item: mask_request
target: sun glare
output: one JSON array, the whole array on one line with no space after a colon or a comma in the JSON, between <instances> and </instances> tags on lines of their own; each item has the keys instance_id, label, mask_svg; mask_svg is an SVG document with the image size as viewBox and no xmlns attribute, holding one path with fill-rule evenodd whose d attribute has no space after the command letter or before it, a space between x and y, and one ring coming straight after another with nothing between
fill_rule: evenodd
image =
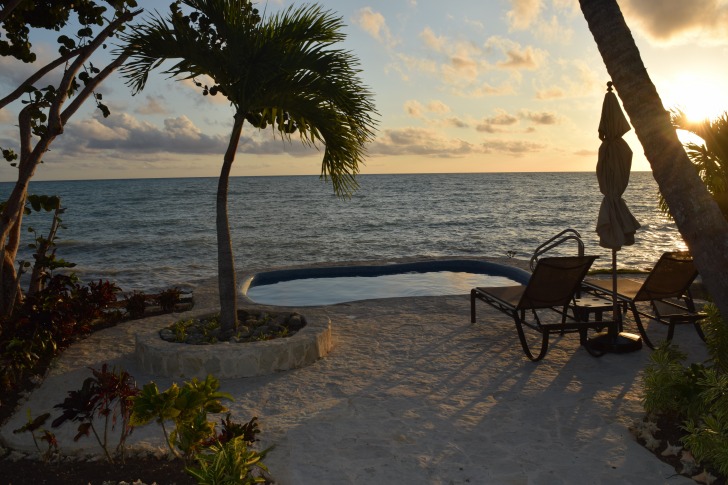
<instances>
[{"instance_id":1,"label":"sun glare","mask_svg":"<svg viewBox=\"0 0 728 485\"><path fill-rule=\"evenodd\" d=\"M728 98L716 79L706 76L699 76L695 74L684 74L675 79L670 93L665 101L667 109L680 109L685 113L690 121L698 122L708 119L712 120L728 110Z\"/></svg>"}]
</instances>

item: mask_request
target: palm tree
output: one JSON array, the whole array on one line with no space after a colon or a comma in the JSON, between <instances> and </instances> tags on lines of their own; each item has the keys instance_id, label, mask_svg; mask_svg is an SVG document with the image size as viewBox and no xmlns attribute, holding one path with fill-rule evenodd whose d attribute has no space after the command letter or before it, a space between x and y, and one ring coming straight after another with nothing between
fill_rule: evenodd
<instances>
[{"instance_id":1,"label":"palm tree","mask_svg":"<svg viewBox=\"0 0 728 485\"><path fill-rule=\"evenodd\" d=\"M167 20L158 15L146 23L132 28L123 38L131 60L121 69L135 94L144 88L150 72L165 61L173 59L177 62L163 71L171 77L195 80L204 74L212 79L215 85L208 86L196 81L206 95L223 94L234 108L233 127L223 162L217 190L216 223L218 246L218 278L220 297L222 332L232 333L237 325L237 287L227 208L228 181L244 122L260 128L272 126L284 140L297 131L303 143L309 145L323 144L322 178L331 180L336 194L347 195L357 188L355 177L365 154L365 146L373 137L376 123L372 117L376 113L371 94L358 77L358 59L350 52L331 47L344 38L341 19L315 5L297 8L291 7L281 13L263 19L249 0L179 0L170 6L171 14ZM181 4L193 10L190 14L182 13Z\"/></svg>"},{"instance_id":2,"label":"palm tree","mask_svg":"<svg viewBox=\"0 0 728 485\"><path fill-rule=\"evenodd\" d=\"M728 223L696 173L670 121L669 112L665 109L641 59L639 51L621 12L616 0L579 0L581 8L608 72L617 90L653 171L653 175L676 223L678 229L691 252L704 283L723 316L728 315Z\"/></svg>"},{"instance_id":3,"label":"palm tree","mask_svg":"<svg viewBox=\"0 0 728 485\"><path fill-rule=\"evenodd\" d=\"M682 110L676 109L671 112L671 122L675 128L687 131L703 139L703 144L688 142L684 144L686 152L694 167L709 192L718 205L725 218L728 219L728 112L712 120L706 120L699 122L690 121ZM662 211L669 214L669 211L663 197L660 195L660 207Z\"/></svg>"}]
</instances>

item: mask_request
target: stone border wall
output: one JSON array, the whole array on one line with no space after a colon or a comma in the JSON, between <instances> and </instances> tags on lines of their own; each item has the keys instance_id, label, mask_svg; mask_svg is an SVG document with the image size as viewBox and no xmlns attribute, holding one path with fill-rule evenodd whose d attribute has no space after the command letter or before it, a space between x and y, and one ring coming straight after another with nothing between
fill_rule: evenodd
<instances>
[{"instance_id":1,"label":"stone border wall","mask_svg":"<svg viewBox=\"0 0 728 485\"><path fill-rule=\"evenodd\" d=\"M259 376L306 366L327 355L332 348L331 320L320 312L303 312L307 324L293 336L266 341L242 343L220 343L208 345L192 345L168 342L161 339L158 333L163 326L136 334L135 359L140 368L146 373L163 377L188 379L194 377L204 379L209 373L220 379ZM204 316L203 312L194 312L185 318ZM169 324L179 317L171 314Z\"/></svg>"}]
</instances>

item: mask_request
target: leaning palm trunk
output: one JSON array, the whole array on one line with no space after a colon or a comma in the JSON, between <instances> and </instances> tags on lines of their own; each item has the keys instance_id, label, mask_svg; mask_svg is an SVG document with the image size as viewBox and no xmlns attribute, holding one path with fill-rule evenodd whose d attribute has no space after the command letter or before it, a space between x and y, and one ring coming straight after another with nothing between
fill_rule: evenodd
<instances>
[{"instance_id":1,"label":"leaning palm trunk","mask_svg":"<svg viewBox=\"0 0 728 485\"><path fill-rule=\"evenodd\" d=\"M616 0L580 0L581 9L594 37L604 62L652 168L653 175L676 223L678 229L689 248L706 287L723 315L728 315L728 223L696 173L670 121L670 113L666 111L641 59L639 51L625 22Z\"/></svg>"},{"instance_id":2,"label":"leaning palm trunk","mask_svg":"<svg viewBox=\"0 0 728 485\"><path fill-rule=\"evenodd\" d=\"M221 335L228 336L237 329L237 284L234 263L234 258L229 223L227 203L230 171L234 160L244 121L244 116L238 112L234 118L234 123L228 146L224 159L218 183L216 206L216 221L218 256L218 280L220 304L220 317Z\"/></svg>"}]
</instances>

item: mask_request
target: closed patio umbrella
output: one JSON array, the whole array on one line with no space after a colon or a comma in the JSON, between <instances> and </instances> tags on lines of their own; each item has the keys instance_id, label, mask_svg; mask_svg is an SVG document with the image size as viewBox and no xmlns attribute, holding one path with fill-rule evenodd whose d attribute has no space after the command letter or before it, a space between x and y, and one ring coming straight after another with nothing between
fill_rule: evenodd
<instances>
[{"instance_id":1,"label":"closed patio umbrella","mask_svg":"<svg viewBox=\"0 0 728 485\"><path fill-rule=\"evenodd\" d=\"M599 137L602 142L599 149L596 173L601 193L604 195L600 208L596 228L601 246L612 250L613 304L613 317L615 324L611 326L608 332L591 339L592 344L604 351L617 352L627 352L641 348L641 341L638 336L621 332L621 315L617 298L617 252L623 246L635 244L634 234L640 225L629 210L622 196L628 185L631 167L632 152L626 141L621 137L631 129L609 81L604 100L599 127Z\"/></svg>"}]
</instances>

